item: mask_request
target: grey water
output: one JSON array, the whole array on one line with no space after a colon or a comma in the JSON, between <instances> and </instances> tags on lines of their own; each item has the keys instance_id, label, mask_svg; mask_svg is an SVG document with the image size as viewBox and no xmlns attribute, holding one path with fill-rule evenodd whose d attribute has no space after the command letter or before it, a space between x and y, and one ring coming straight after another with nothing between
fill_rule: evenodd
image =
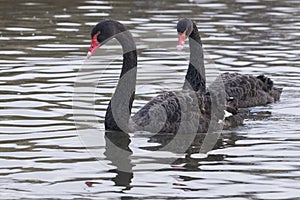
<instances>
[{"instance_id":1,"label":"grey water","mask_svg":"<svg viewBox=\"0 0 300 200\"><path fill-rule=\"evenodd\" d=\"M235 200L250 199L260 200L271 199L300 199L300 194L300 55L300 2L295 0L227 0L180 0L138 1L76 0L72 1L26 0L11 1L1 0L0 5L0 161L0 199L7 199L138 199L231 199ZM284 88L280 102L251 109L252 117L246 120L243 126L224 131L216 141L214 148L204 154L199 154L202 138L198 135L186 152L169 151L161 147L171 142L169 136L153 137L146 133L132 133L128 134L105 133L103 123L106 107L119 77L122 56L120 46L113 40L98 50L100 62L87 61L86 56L90 43L90 29L100 20L108 18L119 20L132 32L138 48L138 74L133 113L143 106L149 99L166 90L176 90L181 89L188 63L188 47L181 52L176 50L177 41L176 24L181 17L189 17L196 21L202 38L208 80L225 71L266 75L273 79L276 86ZM88 91L80 96L84 100L74 105L73 99L77 97L74 92L78 89L78 76L83 68L88 69L84 75L94 81L95 89L92 94ZM80 110L82 114L74 115L74 109Z\"/></svg>"}]
</instances>

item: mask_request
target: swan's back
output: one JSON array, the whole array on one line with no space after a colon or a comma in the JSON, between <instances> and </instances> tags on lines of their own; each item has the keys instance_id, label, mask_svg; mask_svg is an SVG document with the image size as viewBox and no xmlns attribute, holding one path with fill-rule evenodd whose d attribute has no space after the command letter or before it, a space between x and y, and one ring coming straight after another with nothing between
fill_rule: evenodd
<instances>
[{"instance_id":1,"label":"swan's back","mask_svg":"<svg viewBox=\"0 0 300 200\"><path fill-rule=\"evenodd\" d=\"M238 108L243 108L256 106L265 105L269 103L272 103L279 100L283 88L277 88L273 86L273 81L269 78L263 75L258 76L256 77L252 75L247 75L236 73L225 73L221 75L225 88L227 94L227 98L232 97L236 99Z\"/></svg>"},{"instance_id":2,"label":"swan's back","mask_svg":"<svg viewBox=\"0 0 300 200\"><path fill-rule=\"evenodd\" d=\"M177 133L178 131L183 132L206 132L209 126L212 119L217 118L211 115L210 102L210 96L207 94L204 95L199 93L188 90L183 90L181 91L175 91L165 92L157 96L150 101L134 115L131 119L131 124L134 130L140 130L152 132L163 133ZM217 117L222 118L224 116L219 116Z\"/></svg>"}]
</instances>

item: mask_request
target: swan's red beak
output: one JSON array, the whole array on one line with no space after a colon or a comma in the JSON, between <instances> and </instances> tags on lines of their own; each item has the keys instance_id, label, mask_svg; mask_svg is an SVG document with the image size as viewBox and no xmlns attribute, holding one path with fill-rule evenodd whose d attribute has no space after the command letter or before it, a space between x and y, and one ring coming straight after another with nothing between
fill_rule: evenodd
<instances>
[{"instance_id":1,"label":"swan's red beak","mask_svg":"<svg viewBox=\"0 0 300 200\"><path fill-rule=\"evenodd\" d=\"M100 46L100 44L97 39L97 38L100 33L98 33L94 35L90 46L89 50L87 54L87 58L90 58L94 53Z\"/></svg>"},{"instance_id":2,"label":"swan's red beak","mask_svg":"<svg viewBox=\"0 0 300 200\"><path fill-rule=\"evenodd\" d=\"M178 43L177 48L178 50L182 50L184 46L186 38L186 31L182 32L184 33L178 33Z\"/></svg>"}]
</instances>

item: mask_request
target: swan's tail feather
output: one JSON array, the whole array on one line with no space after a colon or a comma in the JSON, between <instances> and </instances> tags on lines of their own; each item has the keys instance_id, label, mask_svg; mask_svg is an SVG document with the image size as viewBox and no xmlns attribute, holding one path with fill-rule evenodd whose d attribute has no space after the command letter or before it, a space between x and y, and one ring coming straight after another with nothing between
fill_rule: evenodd
<instances>
[{"instance_id":1,"label":"swan's tail feather","mask_svg":"<svg viewBox=\"0 0 300 200\"><path fill-rule=\"evenodd\" d=\"M283 88L280 88L274 87L274 84L272 80L266 76L264 75L260 75L256 77L257 79L261 80L264 84L263 89L270 94L273 99L272 98L272 102L275 102L279 100L282 92Z\"/></svg>"},{"instance_id":2,"label":"swan's tail feather","mask_svg":"<svg viewBox=\"0 0 300 200\"><path fill-rule=\"evenodd\" d=\"M262 81L265 85L264 84L265 88L263 88L268 90L266 91L268 91L272 90L274 84L272 80L266 76L264 75L260 75L256 77L258 79Z\"/></svg>"}]
</instances>

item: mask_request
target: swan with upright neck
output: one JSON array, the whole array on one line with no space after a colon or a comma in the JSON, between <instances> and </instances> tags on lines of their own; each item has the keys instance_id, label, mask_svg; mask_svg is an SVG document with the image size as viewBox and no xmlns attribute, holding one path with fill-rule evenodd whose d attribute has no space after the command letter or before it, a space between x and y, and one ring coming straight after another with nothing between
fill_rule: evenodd
<instances>
[{"instance_id":1,"label":"swan with upright neck","mask_svg":"<svg viewBox=\"0 0 300 200\"><path fill-rule=\"evenodd\" d=\"M219 123L224 119L224 111L225 105L221 100L219 104L212 106L216 99L218 99L218 94L214 95L215 99L212 99L209 92L199 90L205 82L200 75L197 80L186 81L184 85L184 90L180 91L173 91L165 92L153 98L130 119L132 105L135 93L137 61L137 53L135 44L131 34L122 23L112 20L103 20L94 27L91 33L92 41L87 57L91 57L97 49L107 41L113 38L117 39L121 45L123 50L123 64L119 80L114 93L108 106L105 117L105 130L125 131L124 132L141 130L158 133L177 133L178 131L185 132L207 132L211 126L217 127L224 124ZM189 69L187 76L195 73L198 69L198 65L203 62L203 58L195 58L195 69Z\"/></svg>"},{"instance_id":2,"label":"swan with upright neck","mask_svg":"<svg viewBox=\"0 0 300 200\"><path fill-rule=\"evenodd\" d=\"M229 73L224 73L220 75L221 80L223 81L227 100L233 98L238 108L242 108L265 105L271 103L278 101L282 92L282 88L278 88L273 86L273 81L269 78L263 75L255 76L249 74ZM194 87L202 91L206 91L205 84L205 71L204 62L198 63L194 61L198 58L203 61L203 52L202 44L201 40L196 23L191 20L187 18L182 18L177 24L178 40L178 44L177 48L180 50L183 49L186 38L189 38L190 54L190 61L187 75L186 76L186 82L193 83ZM195 74L195 65L198 65L199 69Z\"/></svg>"}]
</instances>

